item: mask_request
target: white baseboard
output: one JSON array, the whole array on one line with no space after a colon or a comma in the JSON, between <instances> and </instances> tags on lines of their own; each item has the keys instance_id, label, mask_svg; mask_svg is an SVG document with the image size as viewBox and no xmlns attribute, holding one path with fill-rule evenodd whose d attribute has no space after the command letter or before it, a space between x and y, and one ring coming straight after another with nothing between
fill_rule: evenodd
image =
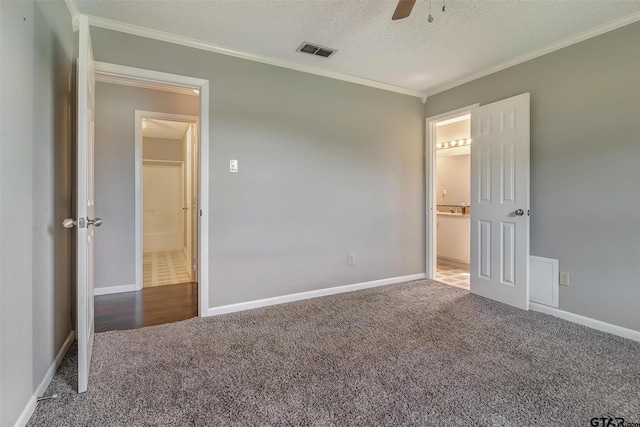
<instances>
[{"instance_id":1,"label":"white baseboard","mask_svg":"<svg viewBox=\"0 0 640 427\"><path fill-rule=\"evenodd\" d=\"M140 290L136 284L131 284L129 285L123 285L107 287L98 287L94 288L94 296L96 296L117 293L130 292Z\"/></svg>"},{"instance_id":2,"label":"white baseboard","mask_svg":"<svg viewBox=\"0 0 640 427\"><path fill-rule=\"evenodd\" d=\"M555 308L533 302L530 302L530 308L531 310L547 314L575 323L618 336L640 342L640 331L633 330L594 319L572 313Z\"/></svg>"},{"instance_id":3,"label":"white baseboard","mask_svg":"<svg viewBox=\"0 0 640 427\"><path fill-rule=\"evenodd\" d=\"M378 280L353 284L310 291L251 301L209 308L207 315L210 316L246 310L256 308L324 296L336 294L398 283L426 278L424 273L417 274Z\"/></svg>"},{"instance_id":4,"label":"white baseboard","mask_svg":"<svg viewBox=\"0 0 640 427\"><path fill-rule=\"evenodd\" d=\"M37 398L42 396L48 387L54 375L61 363L69 348L74 341L75 337L74 332L71 331L60 349L51 365L45 374L44 377L25 407L15 424L14 427L25 427L35 410L37 405Z\"/></svg>"}]
</instances>

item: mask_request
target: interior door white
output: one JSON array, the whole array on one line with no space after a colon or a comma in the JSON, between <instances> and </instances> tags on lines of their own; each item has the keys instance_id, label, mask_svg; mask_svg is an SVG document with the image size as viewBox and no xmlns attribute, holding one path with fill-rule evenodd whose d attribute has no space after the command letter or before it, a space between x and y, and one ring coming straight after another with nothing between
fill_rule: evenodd
<instances>
[{"instance_id":1,"label":"interior door white","mask_svg":"<svg viewBox=\"0 0 640 427\"><path fill-rule=\"evenodd\" d=\"M191 167L191 181L190 185L191 189L191 202L190 207L191 219L190 223L192 228L189 230L191 237L191 256L190 260L192 280L198 282L198 265L197 261L198 257L199 216L198 196L199 192L199 143L198 122L191 125L191 152L189 160Z\"/></svg>"},{"instance_id":2,"label":"interior door white","mask_svg":"<svg viewBox=\"0 0 640 427\"><path fill-rule=\"evenodd\" d=\"M192 183L193 176L192 159L192 149L193 145L192 141L193 125L192 123L187 130L184 141L185 147L185 189L184 194L185 198L184 203L185 222L184 233L185 237L184 242L185 254L189 263L189 266L192 266L192 241L193 237L192 228ZM193 278L193 273L189 267L189 275Z\"/></svg>"},{"instance_id":3,"label":"interior door white","mask_svg":"<svg viewBox=\"0 0 640 427\"><path fill-rule=\"evenodd\" d=\"M77 329L78 351L78 393L87 391L94 332L94 227L101 225L101 220L94 217L94 114L95 74L88 19L82 15L79 19L79 55L77 65L77 174L76 180L77 192L76 230L77 234L76 266L77 272Z\"/></svg>"},{"instance_id":4,"label":"interior door white","mask_svg":"<svg viewBox=\"0 0 640 427\"><path fill-rule=\"evenodd\" d=\"M181 251L184 247L184 219L185 215L183 210L184 170L182 162L166 163L162 161L144 160L142 168L143 208L143 253L171 251Z\"/></svg>"},{"instance_id":5,"label":"interior door white","mask_svg":"<svg viewBox=\"0 0 640 427\"><path fill-rule=\"evenodd\" d=\"M529 309L529 285L528 281L529 257L529 159L530 133L530 94L526 93L480 107L471 112L472 143L471 148L471 271L470 288L472 293L523 309Z\"/></svg>"}]
</instances>

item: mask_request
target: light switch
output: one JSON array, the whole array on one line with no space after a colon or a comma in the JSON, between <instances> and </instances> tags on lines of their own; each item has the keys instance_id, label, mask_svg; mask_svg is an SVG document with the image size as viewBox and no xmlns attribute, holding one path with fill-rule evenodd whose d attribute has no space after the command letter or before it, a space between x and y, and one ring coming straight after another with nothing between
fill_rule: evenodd
<instances>
[{"instance_id":1,"label":"light switch","mask_svg":"<svg viewBox=\"0 0 640 427\"><path fill-rule=\"evenodd\" d=\"M230 172L238 172L238 161L233 159L231 160L230 161Z\"/></svg>"}]
</instances>

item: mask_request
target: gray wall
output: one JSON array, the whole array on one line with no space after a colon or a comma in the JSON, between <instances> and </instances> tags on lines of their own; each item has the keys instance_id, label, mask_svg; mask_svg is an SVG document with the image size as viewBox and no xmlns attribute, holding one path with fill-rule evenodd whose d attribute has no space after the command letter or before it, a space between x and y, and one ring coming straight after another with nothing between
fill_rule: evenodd
<instances>
[{"instance_id":1,"label":"gray wall","mask_svg":"<svg viewBox=\"0 0 640 427\"><path fill-rule=\"evenodd\" d=\"M164 160L175 161L183 161L185 156L185 148L184 139L171 139L163 138L143 137L142 155L143 159ZM198 98L194 98L194 102L198 103Z\"/></svg>"},{"instance_id":2,"label":"gray wall","mask_svg":"<svg viewBox=\"0 0 640 427\"><path fill-rule=\"evenodd\" d=\"M559 309L640 331L640 221L637 214L640 209L640 110L637 103L640 98L640 22L630 25L468 83L428 98L426 108L427 117L475 103L486 104L525 92L531 92L531 254L559 259L561 271L572 273L571 287L560 287Z\"/></svg>"},{"instance_id":3,"label":"gray wall","mask_svg":"<svg viewBox=\"0 0 640 427\"><path fill-rule=\"evenodd\" d=\"M46 373L71 330L71 232L61 227L61 220L71 215L70 146L68 78L74 46L69 13L63 2L15 2L1 1L0 6L2 71L0 83L1 118L0 177L0 426L13 425Z\"/></svg>"},{"instance_id":4,"label":"gray wall","mask_svg":"<svg viewBox=\"0 0 640 427\"><path fill-rule=\"evenodd\" d=\"M305 291L424 272L423 109L420 99L276 67L107 30L91 28L96 60L208 79L210 83L210 206L203 208L210 219L210 307ZM229 159L239 160L239 173L229 174ZM356 253L357 265L348 266L348 253Z\"/></svg>"},{"instance_id":5,"label":"gray wall","mask_svg":"<svg viewBox=\"0 0 640 427\"><path fill-rule=\"evenodd\" d=\"M140 110L197 116L199 112L199 97L162 91L98 82L96 86L95 159L95 211L104 221L103 225L96 230L95 251L95 288L135 284L135 193L134 153L135 147L134 128L135 110Z\"/></svg>"}]
</instances>

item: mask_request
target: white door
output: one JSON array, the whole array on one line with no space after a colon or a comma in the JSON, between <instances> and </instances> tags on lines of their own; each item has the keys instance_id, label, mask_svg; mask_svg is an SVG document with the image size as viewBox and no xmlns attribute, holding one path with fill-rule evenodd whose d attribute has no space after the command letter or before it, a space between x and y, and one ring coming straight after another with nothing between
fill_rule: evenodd
<instances>
[{"instance_id":1,"label":"white door","mask_svg":"<svg viewBox=\"0 0 640 427\"><path fill-rule=\"evenodd\" d=\"M526 93L474 109L471 114L472 143L471 148L471 277L470 288L472 293L523 309L529 309L529 285L528 281L529 259L529 194L530 94Z\"/></svg>"},{"instance_id":2,"label":"white door","mask_svg":"<svg viewBox=\"0 0 640 427\"><path fill-rule=\"evenodd\" d=\"M101 220L94 217L94 105L95 75L88 20L82 15L79 19L79 55L77 69L77 174L76 180L77 190L77 219L76 223L77 237L77 329L78 351L78 393L87 391L94 332L94 227L101 225Z\"/></svg>"},{"instance_id":3,"label":"white door","mask_svg":"<svg viewBox=\"0 0 640 427\"><path fill-rule=\"evenodd\" d=\"M142 168L143 208L143 253L173 251L181 251L184 247L184 235L183 184L184 174L182 162L168 162L148 160L144 160Z\"/></svg>"},{"instance_id":4,"label":"white door","mask_svg":"<svg viewBox=\"0 0 640 427\"><path fill-rule=\"evenodd\" d=\"M199 189L198 188L199 167L198 124L196 123L191 125L191 137L190 146L191 148L188 160L190 167L190 207L189 211L190 215L190 226L189 233L191 237L190 242L190 260L191 269L190 271L193 281L198 281L198 268L197 264L198 254L199 219L198 196Z\"/></svg>"},{"instance_id":5,"label":"white door","mask_svg":"<svg viewBox=\"0 0 640 427\"><path fill-rule=\"evenodd\" d=\"M193 281L192 262L192 242L193 238L192 227L192 212L193 210L191 205L192 197L192 181L193 177L192 158L191 159L193 143L192 141L193 125L189 125L184 141L186 154L185 157L185 176L184 207L184 219L185 223L184 230L184 243L185 253L190 267L188 270Z\"/></svg>"}]
</instances>

